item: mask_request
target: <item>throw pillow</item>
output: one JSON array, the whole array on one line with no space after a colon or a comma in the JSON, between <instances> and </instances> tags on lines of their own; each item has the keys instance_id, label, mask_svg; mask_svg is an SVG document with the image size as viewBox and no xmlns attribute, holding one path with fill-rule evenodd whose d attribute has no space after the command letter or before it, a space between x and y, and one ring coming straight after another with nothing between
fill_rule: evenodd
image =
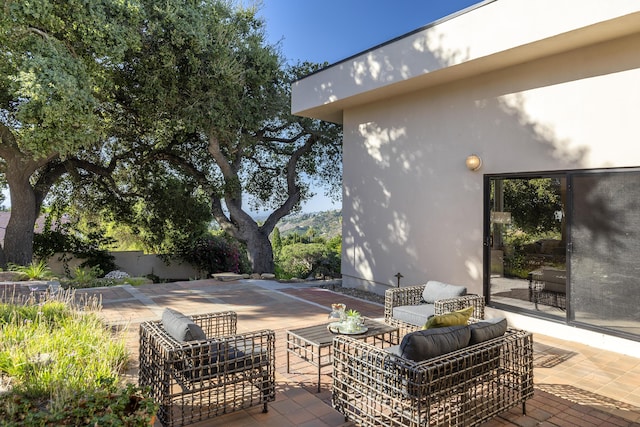
<instances>
[{"instance_id":1,"label":"throw pillow","mask_svg":"<svg viewBox=\"0 0 640 427\"><path fill-rule=\"evenodd\" d=\"M470 307L452 312L440 315L436 315L429 318L423 327L424 330L429 329L445 327L450 326L454 326L467 325L469 319L473 313L474 309L472 305Z\"/></svg>"},{"instance_id":2,"label":"throw pillow","mask_svg":"<svg viewBox=\"0 0 640 427\"><path fill-rule=\"evenodd\" d=\"M467 291L466 287L448 284L437 281L428 281L423 291L422 298L426 303L432 304L439 300L453 298L460 296L466 295Z\"/></svg>"},{"instance_id":3,"label":"throw pillow","mask_svg":"<svg viewBox=\"0 0 640 427\"><path fill-rule=\"evenodd\" d=\"M470 325L471 336L469 345L477 344L504 335L507 329L507 319L503 318L488 319L477 323L473 323Z\"/></svg>"},{"instance_id":4,"label":"throw pillow","mask_svg":"<svg viewBox=\"0 0 640 427\"><path fill-rule=\"evenodd\" d=\"M402 357L418 362L442 355L450 352L458 350L467 346L470 338L470 331L468 326L453 326L436 329L415 331L404 336L400 345L399 352Z\"/></svg>"},{"instance_id":5,"label":"throw pillow","mask_svg":"<svg viewBox=\"0 0 640 427\"><path fill-rule=\"evenodd\" d=\"M206 335L200 326L194 323L191 318L177 311L170 308L165 308L162 317L162 323L165 330L171 337L178 341L185 341L202 340L206 339Z\"/></svg>"}]
</instances>

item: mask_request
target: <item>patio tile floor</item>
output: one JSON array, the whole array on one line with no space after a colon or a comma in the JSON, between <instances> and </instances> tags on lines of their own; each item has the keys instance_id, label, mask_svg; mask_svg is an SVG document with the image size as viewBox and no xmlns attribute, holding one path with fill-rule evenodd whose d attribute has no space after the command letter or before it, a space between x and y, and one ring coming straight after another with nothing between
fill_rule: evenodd
<instances>
[{"instance_id":1,"label":"patio tile floor","mask_svg":"<svg viewBox=\"0 0 640 427\"><path fill-rule=\"evenodd\" d=\"M163 309L168 306L189 314L231 310L238 312L238 328L240 332L268 328L276 331L276 376L277 386L276 401L271 403L267 415L258 407L226 415L193 425L197 427L212 426L250 427L257 426L337 427L353 425L330 406L331 367L322 368L321 393L316 393L316 368L292 356L291 374L286 374L285 330L325 322L332 302L343 302L369 317L382 318L383 306L304 284L279 284L267 281L245 281L223 282L211 280L185 282L82 290L77 292L101 295L103 308L101 314L108 323L126 328L127 340L132 356L129 374L132 381L137 380L138 326L141 321L159 319ZM640 359L536 334L534 368L535 397L527 402L527 415L522 414L521 408L514 408L487 422L483 426L640 426Z\"/></svg>"}]
</instances>

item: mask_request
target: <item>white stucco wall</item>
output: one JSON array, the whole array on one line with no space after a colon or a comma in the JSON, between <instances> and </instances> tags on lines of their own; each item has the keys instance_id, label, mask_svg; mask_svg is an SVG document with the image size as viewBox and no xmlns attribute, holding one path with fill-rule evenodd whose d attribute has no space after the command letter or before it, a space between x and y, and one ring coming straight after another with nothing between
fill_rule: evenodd
<instances>
[{"instance_id":1,"label":"white stucco wall","mask_svg":"<svg viewBox=\"0 0 640 427\"><path fill-rule=\"evenodd\" d=\"M363 286L380 292L396 283L395 273L401 272L403 285L423 283L431 279L467 285L471 292L482 293L482 244L483 174L610 167L640 166L640 145L635 141L640 132L640 60L637 53L640 46L640 35L634 35L429 89L344 110L343 282L347 286ZM483 158L483 168L477 172L468 172L463 162L472 152Z\"/></svg>"},{"instance_id":2,"label":"white stucco wall","mask_svg":"<svg viewBox=\"0 0 640 427\"><path fill-rule=\"evenodd\" d=\"M396 273L402 273L401 285L421 284L431 279L466 285L469 291L483 295L483 175L640 166L640 61L640 2L631 0L535 0L498 0L485 2L472 10L341 62L293 84L292 110L295 114L344 123L343 166L343 286L361 287L380 293L396 284ZM640 356L640 344L605 335L523 315L487 309L488 316L507 315L510 325ZM484 160L480 171L467 171L464 159L474 152Z\"/></svg>"}]
</instances>

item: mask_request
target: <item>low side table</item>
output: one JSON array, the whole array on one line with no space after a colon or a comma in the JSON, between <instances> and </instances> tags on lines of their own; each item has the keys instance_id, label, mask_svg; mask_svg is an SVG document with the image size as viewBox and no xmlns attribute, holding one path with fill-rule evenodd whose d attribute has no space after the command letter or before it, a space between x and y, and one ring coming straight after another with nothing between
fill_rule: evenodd
<instances>
[{"instance_id":1,"label":"low side table","mask_svg":"<svg viewBox=\"0 0 640 427\"><path fill-rule=\"evenodd\" d=\"M317 367L318 383L318 393L320 390L321 368L332 364L332 352L331 348L334 336L339 335L329 331L327 327L328 323L289 330L286 331L287 359L287 373L290 373L290 355L293 354L316 367ZM365 332L360 334L350 334L349 336L366 341L372 340L373 344L380 343L383 347L385 343L391 346L399 343L399 329L381 322L375 321L367 318L364 325L369 329Z\"/></svg>"}]
</instances>

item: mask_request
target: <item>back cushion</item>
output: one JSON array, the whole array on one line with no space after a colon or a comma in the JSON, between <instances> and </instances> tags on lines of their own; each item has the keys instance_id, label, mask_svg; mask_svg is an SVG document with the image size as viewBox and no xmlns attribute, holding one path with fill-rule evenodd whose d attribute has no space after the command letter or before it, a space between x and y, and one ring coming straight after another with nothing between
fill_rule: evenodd
<instances>
[{"instance_id":1,"label":"back cushion","mask_svg":"<svg viewBox=\"0 0 640 427\"><path fill-rule=\"evenodd\" d=\"M477 344L504 335L507 329L507 320L504 318L496 318L494 319L490 319L469 325L471 333L470 341L469 345Z\"/></svg>"},{"instance_id":2,"label":"back cushion","mask_svg":"<svg viewBox=\"0 0 640 427\"><path fill-rule=\"evenodd\" d=\"M170 308L165 308L162 317L162 323L166 332L177 341L182 341L203 340L207 338L201 327L194 323L192 319L177 311Z\"/></svg>"},{"instance_id":3,"label":"back cushion","mask_svg":"<svg viewBox=\"0 0 640 427\"><path fill-rule=\"evenodd\" d=\"M473 313L475 307L471 306L469 307L440 315L435 315L430 317L427 321L423 327L423 329L428 329L439 328L449 326L454 326L467 325L469 319Z\"/></svg>"},{"instance_id":4,"label":"back cushion","mask_svg":"<svg viewBox=\"0 0 640 427\"><path fill-rule=\"evenodd\" d=\"M425 286L422 297L426 303L432 304L436 301L466 295L467 291L466 287L453 285L435 281L428 281Z\"/></svg>"},{"instance_id":5,"label":"back cushion","mask_svg":"<svg viewBox=\"0 0 640 427\"><path fill-rule=\"evenodd\" d=\"M468 326L453 326L434 329L415 331L404 336L400 345L399 351L402 357L418 362L442 355L466 347L470 339L470 330Z\"/></svg>"}]
</instances>

